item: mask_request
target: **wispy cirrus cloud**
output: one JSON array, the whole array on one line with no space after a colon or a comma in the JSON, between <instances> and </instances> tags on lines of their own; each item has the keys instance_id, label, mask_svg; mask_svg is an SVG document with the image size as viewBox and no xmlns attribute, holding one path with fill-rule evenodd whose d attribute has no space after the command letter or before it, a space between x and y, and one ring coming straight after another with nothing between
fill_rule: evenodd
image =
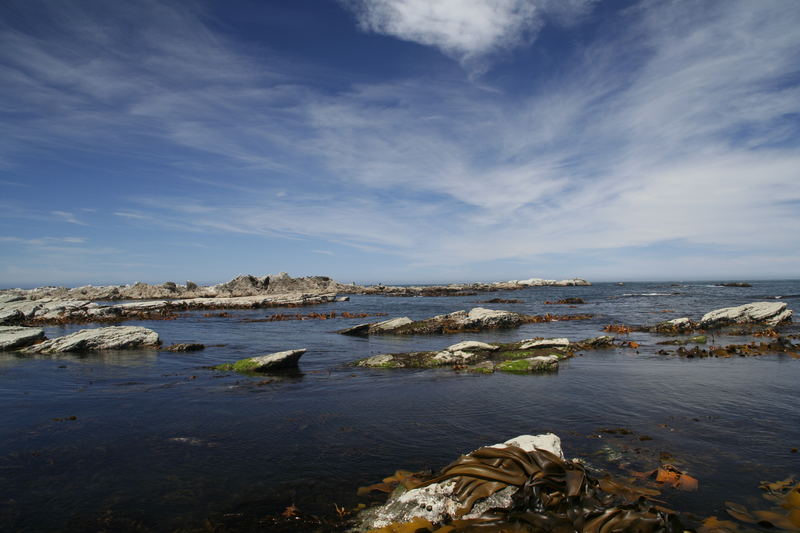
<instances>
[{"instance_id":1,"label":"wispy cirrus cloud","mask_svg":"<svg viewBox=\"0 0 800 533\"><path fill-rule=\"evenodd\" d=\"M750 256L761 263L784 264L798 253L800 185L798 64L800 11L779 2L729 2L703 6L680 2L642 2L616 16L617 30L599 32L569 54L563 64L526 85L509 87L487 73L481 85L439 76L353 83L341 76L323 88L313 80L321 70L310 65L303 75L279 58L260 58L206 27L198 13L146 2L141 5L142 31L127 35L117 30L129 6L102 16L84 16L78 3L64 12L63 34L35 37L6 29L0 32L3 77L16 87L5 105L24 105L33 116L1 127L10 136L3 153L65 145L94 151L101 140L109 153L145 158L179 187L146 189L117 198L109 211L132 226L194 233L255 235L271 239L317 239L399 259L420 268L447 268L499 259L533 264L551 254L611 262L615 269L658 268L658 261L630 260L628 251L669 244L674 268L698 268L697 249ZM462 13L443 11L448 3L383 2L351 4L365 28L438 48L467 63L528 42L546 17L589 16L591 4L576 2L557 14L555 4L508 1L483 17L486 4L476 3ZM81 223L73 210L51 206L44 211L65 222ZM430 24L437 16L454 18L434 28ZM69 42L76 55L66 52L62 42ZM40 105L48 115L32 113Z\"/></svg>"}]
</instances>

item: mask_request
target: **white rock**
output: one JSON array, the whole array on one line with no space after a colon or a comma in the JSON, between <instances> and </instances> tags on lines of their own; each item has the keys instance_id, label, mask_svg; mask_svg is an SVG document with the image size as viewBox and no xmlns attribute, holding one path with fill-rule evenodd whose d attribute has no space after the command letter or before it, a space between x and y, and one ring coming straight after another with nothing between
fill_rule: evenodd
<instances>
[{"instance_id":1,"label":"white rock","mask_svg":"<svg viewBox=\"0 0 800 533\"><path fill-rule=\"evenodd\" d=\"M449 516L454 516L459 506L451 494L456 481L448 480L443 482L409 490L397 496L392 496L386 504L363 511L358 518L357 530L364 531L385 527L396 522L408 522L417 516L433 523L439 523ZM546 450L562 458L563 454L559 437L553 434L522 435L490 447L501 448L511 445L517 446L529 452L535 449ZM517 491L518 487L508 487L475 504L471 512L463 517L464 519L476 518L492 508L510 506L512 497Z\"/></svg>"},{"instance_id":2,"label":"white rock","mask_svg":"<svg viewBox=\"0 0 800 533\"><path fill-rule=\"evenodd\" d=\"M476 354L458 350L456 351L445 350L436 354L431 360L435 361L440 364L466 364L471 362L478 357Z\"/></svg>"},{"instance_id":3,"label":"white rock","mask_svg":"<svg viewBox=\"0 0 800 533\"><path fill-rule=\"evenodd\" d=\"M406 317L399 318L395 318L373 324L370 326L370 330L381 331L392 330L413 322L410 318Z\"/></svg>"},{"instance_id":4,"label":"white rock","mask_svg":"<svg viewBox=\"0 0 800 533\"><path fill-rule=\"evenodd\" d=\"M11 326L0 326L0 350L12 350L24 347L34 343L36 341L44 338L44 330L40 328Z\"/></svg>"},{"instance_id":5,"label":"white rock","mask_svg":"<svg viewBox=\"0 0 800 533\"><path fill-rule=\"evenodd\" d=\"M782 321L789 320L793 312L787 309L787 304L782 302L754 302L740 306L718 309L710 312L704 315L700 322L700 327L719 326L734 323L740 324L745 323L764 323L768 325L776 325Z\"/></svg>"},{"instance_id":6,"label":"white rock","mask_svg":"<svg viewBox=\"0 0 800 533\"><path fill-rule=\"evenodd\" d=\"M478 341L463 341L456 344L452 345L447 348L447 351L451 351L478 350L491 350L493 351L499 349L499 346L494 345Z\"/></svg>"},{"instance_id":7,"label":"white rock","mask_svg":"<svg viewBox=\"0 0 800 533\"><path fill-rule=\"evenodd\" d=\"M358 366L373 367L380 367L385 365L393 361L394 359L393 355L389 354L380 354L365 359L358 362Z\"/></svg>"},{"instance_id":8,"label":"white rock","mask_svg":"<svg viewBox=\"0 0 800 533\"><path fill-rule=\"evenodd\" d=\"M565 348L569 346L570 342L568 338L551 338L549 339L541 339L537 340L533 339L524 341L523 342L519 349L524 350L535 348Z\"/></svg>"},{"instance_id":9,"label":"white rock","mask_svg":"<svg viewBox=\"0 0 800 533\"><path fill-rule=\"evenodd\" d=\"M288 350L250 358L250 360L257 365L251 370L257 372L262 372L291 369L297 367L299 359L307 350L305 349L296 349L294 350Z\"/></svg>"},{"instance_id":10,"label":"white rock","mask_svg":"<svg viewBox=\"0 0 800 533\"><path fill-rule=\"evenodd\" d=\"M127 326L114 326L92 329L85 329L69 335L48 340L40 344L30 346L22 350L25 353L49 353L72 352L129 348L137 348L154 347L160 344L159 335L154 331L143 327Z\"/></svg>"},{"instance_id":11,"label":"white rock","mask_svg":"<svg viewBox=\"0 0 800 533\"><path fill-rule=\"evenodd\" d=\"M679 318L673 319L666 321L666 323L677 327L688 326L690 323L690 319L687 317L683 317Z\"/></svg>"}]
</instances>

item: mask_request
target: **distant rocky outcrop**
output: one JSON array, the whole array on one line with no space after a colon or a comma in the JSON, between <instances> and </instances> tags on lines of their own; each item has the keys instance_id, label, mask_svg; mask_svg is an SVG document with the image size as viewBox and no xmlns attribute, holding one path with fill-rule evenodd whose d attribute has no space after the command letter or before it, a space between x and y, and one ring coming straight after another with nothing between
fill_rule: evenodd
<instances>
[{"instance_id":1,"label":"distant rocky outcrop","mask_svg":"<svg viewBox=\"0 0 800 533\"><path fill-rule=\"evenodd\" d=\"M516 280L486 283L460 283L444 285L398 286L375 285L371 286L345 285L338 284L339 292L363 294L378 294L390 296L463 296L475 294L479 292L490 292L502 290L518 290L533 287L557 286L561 287L572 286L591 286L590 282L579 278L567 279L558 281L538 278L532 278L525 280Z\"/></svg>"},{"instance_id":2,"label":"distant rocky outcrop","mask_svg":"<svg viewBox=\"0 0 800 533\"><path fill-rule=\"evenodd\" d=\"M51 339L25 348L20 352L34 354L47 354L135 348L157 348L161 342L158 334L154 331L143 327L125 326L113 326L91 329L86 329L64 336Z\"/></svg>"}]
</instances>

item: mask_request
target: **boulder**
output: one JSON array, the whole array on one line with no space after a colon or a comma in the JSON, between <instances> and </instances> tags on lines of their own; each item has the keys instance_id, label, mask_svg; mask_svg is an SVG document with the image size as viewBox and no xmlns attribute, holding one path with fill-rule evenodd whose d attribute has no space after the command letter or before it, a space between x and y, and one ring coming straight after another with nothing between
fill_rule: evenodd
<instances>
[{"instance_id":1,"label":"boulder","mask_svg":"<svg viewBox=\"0 0 800 533\"><path fill-rule=\"evenodd\" d=\"M44 330L40 328L9 326L0 326L0 351L7 351L25 347L30 345L39 340L44 339Z\"/></svg>"},{"instance_id":2,"label":"boulder","mask_svg":"<svg viewBox=\"0 0 800 533\"><path fill-rule=\"evenodd\" d=\"M139 348L157 348L160 344L159 334L154 331L144 327L126 326L114 326L91 329L85 329L69 335L48 340L42 343L24 348L21 352L28 353L41 353L46 354L68 352L76 352L100 350Z\"/></svg>"},{"instance_id":3,"label":"boulder","mask_svg":"<svg viewBox=\"0 0 800 533\"><path fill-rule=\"evenodd\" d=\"M478 341L463 341L456 344L452 345L447 348L448 351L460 351L483 350L489 350L493 351L499 349L499 346L494 345Z\"/></svg>"},{"instance_id":4,"label":"boulder","mask_svg":"<svg viewBox=\"0 0 800 533\"><path fill-rule=\"evenodd\" d=\"M532 339L523 341L518 349L525 350L536 348L566 348L571 344L568 338L551 338L549 339Z\"/></svg>"},{"instance_id":5,"label":"boulder","mask_svg":"<svg viewBox=\"0 0 800 533\"><path fill-rule=\"evenodd\" d=\"M263 373L296 370L298 367L299 358L308 350L304 349L296 349L273 353L265 355L242 359L233 363L218 365L213 368L220 370L243 372L254 372Z\"/></svg>"},{"instance_id":6,"label":"boulder","mask_svg":"<svg viewBox=\"0 0 800 533\"><path fill-rule=\"evenodd\" d=\"M459 503L453 494L454 481L448 480L440 483L436 483L406 491L398 490L392 494L386 504L364 510L357 516L355 531L368 531L384 527L391 524L409 522L417 516L433 523L441 523L456 515ZM522 435L499 444L492 445L493 448L504 448L508 446L516 446L526 451L545 450L554 454L563 459L560 438L553 434L544 434L540 435ZM463 517L465 519L476 518L492 508L507 508L511 506L513 496L519 489L514 486L510 486L476 503L471 512Z\"/></svg>"},{"instance_id":7,"label":"boulder","mask_svg":"<svg viewBox=\"0 0 800 533\"><path fill-rule=\"evenodd\" d=\"M456 364L461 365L470 363L477 359L477 355L469 352L458 350L452 350L448 349L440 352L433 356L432 362L436 364L447 365L452 365Z\"/></svg>"},{"instance_id":8,"label":"boulder","mask_svg":"<svg viewBox=\"0 0 800 533\"><path fill-rule=\"evenodd\" d=\"M177 343L169 346L164 349L167 351L176 352L180 352L197 351L205 349L205 345L200 343Z\"/></svg>"},{"instance_id":9,"label":"boulder","mask_svg":"<svg viewBox=\"0 0 800 533\"><path fill-rule=\"evenodd\" d=\"M740 324L757 323L774 326L786 321L790 321L793 311L787 308L787 304L782 302L754 302L738 306L718 309L705 314L700 321L700 327L704 328L713 327L720 327L732 324Z\"/></svg>"}]
</instances>

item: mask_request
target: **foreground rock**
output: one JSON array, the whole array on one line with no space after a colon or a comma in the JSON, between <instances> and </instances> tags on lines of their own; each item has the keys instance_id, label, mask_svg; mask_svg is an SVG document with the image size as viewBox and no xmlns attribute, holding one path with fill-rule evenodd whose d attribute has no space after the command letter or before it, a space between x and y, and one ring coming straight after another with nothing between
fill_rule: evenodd
<instances>
[{"instance_id":1,"label":"foreground rock","mask_svg":"<svg viewBox=\"0 0 800 533\"><path fill-rule=\"evenodd\" d=\"M754 302L744 305L714 310L704 315L699 323L700 328L720 327L735 324L751 324L756 323L774 326L791 320L792 311L787 308L787 304L782 302Z\"/></svg>"},{"instance_id":2,"label":"foreground rock","mask_svg":"<svg viewBox=\"0 0 800 533\"><path fill-rule=\"evenodd\" d=\"M253 372L264 373L296 370L298 367L299 358L308 350L304 349L287 350L260 356L242 359L232 363L227 363L215 366L216 370L244 372L244 373Z\"/></svg>"},{"instance_id":3,"label":"foreground rock","mask_svg":"<svg viewBox=\"0 0 800 533\"><path fill-rule=\"evenodd\" d=\"M118 349L145 348L157 348L160 344L159 335L154 331L143 327L125 326L114 326L82 330L72 334L45 341L41 343L23 349L22 353L37 353L46 354Z\"/></svg>"},{"instance_id":4,"label":"foreground rock","mask_svg":"<svg viewBox=\"0 0 800 533\"><path fill-rule=\"evenodd\" d=\"M392 494L386 504L365 510L358 515L355 531L367 531L384 527L394 523L407 523L418 517L435 524L457 515L459 502L453 495L455 481L446 481L406 491L401 489ZM553 434L543 434L541 435L522 435L491 447L501 449L514 446L530 452L536 450L544 450L553 454L560 458L564 458L559 437ZM490 509L496 507L505 508L510 507L513 494L517 492L516 487L511 490L504 489L478 503L469 514L463 516L464 519L477 518Z\"/></svg>"},{"instance_id":5,"label":"foreground rock","mask_svg":"<svg viewBox=\"0 0 800 533\"><path fill-rule=\"evenodd\" d=\"M559 438L551 434L533 436L523 435L500 444L483 447L460 457L431 479L422 479L413 474L394 490L386 504L362 511L355 520L355 531L433 531L444 525L443 531L560 531L611 532L634 531L641 533L682 533L684 528L677 516L670 510L660 506L663 501L653 499L660 491L619 482L607 476L597 480L579 461L564 460Z\"/></svg>"},{"instance_id":6,"label":"foreground rock","mask_svg":"<svg viewBox=\"0 0 800 533\"><path fill-rule=\"evenodd\" d=\"M431 318L415 321L405 317L374 323L361 324L353 327L338 331L338 333L347 335L364 336L379 334L408 335L413 334L433 334L478 331L489 329L506 329L519 327L523 324L564 320L590 319L592 315L526 315L509 311L480 308L474 308L468 312L463 310L444 315L435 316Z\"/></svg>"},{"instance_id":7,"label":"foreground rock","mask_svg":"<svg viewBox=\"0 0 800 533\"><path fill-rule=\"evenodd\" d=\"M40 328L36 328L9 326L0 326L0 351L10 351L28 346L40 340L44 339L44 331Z\"/></svg>"}]
</instances>

